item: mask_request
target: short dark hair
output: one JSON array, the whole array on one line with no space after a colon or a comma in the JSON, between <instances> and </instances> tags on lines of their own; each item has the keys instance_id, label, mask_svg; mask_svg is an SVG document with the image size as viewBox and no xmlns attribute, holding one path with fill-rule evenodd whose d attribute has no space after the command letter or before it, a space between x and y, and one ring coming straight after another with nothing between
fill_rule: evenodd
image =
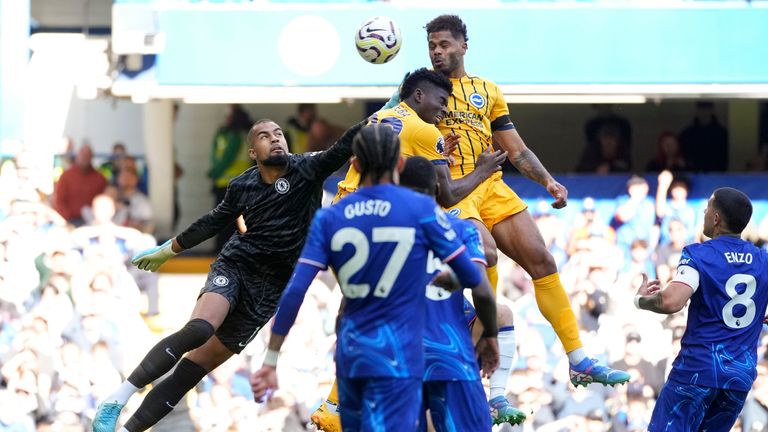
<instances>
[{"instance_id":1,"label":"short dark hair","mask_svg":"<svg viewBox=\"0 0 768 432\"><path fill-rule=\"evenodd\" d=\"M404 100L412 95L416 89L427 83L444 90L450 95L453 89L453 85L449 79L441 73L424 68L420 68L412 72L406 77L401 85L400 92L400 99Z\"/></svg>"},{"instance_id":2,"label":"short dark hair","mask_svg":"<svg viewBox=\"0 0 768 432\"><path fill-rule=\"evenodd\" d=\"M742 192L736 189L728 187L723 187L715 190L713 194L713 205L720 214L729 230L734 233L741 233L749 222L752 214L752 204L748 196Z\"/></svg>"},{"instance_id":3,"label":"short dark hair","mask_svg":"<svg viewBox=\"0 0 768 432\"><path fill-rule=\"evenodd\" d=\"M257 125L269 122L277 123L272 120L268 118L262 118L255 121L250 128L246 137L246 143L247 141L249 147L253 146L254 130L254 129Z\"/></svg>"},{"instance_id":4,"label":"short dark hair","mask_svg":"<svg viewBox=\"0 0 768 432\"><path fill-rule=\"evenodd\" d=\"M434 196L436 192L437 178L436 171L432 163L424 157L418 156L413 156L406 159L405 166L399 175L400 181L400 185L421 193Z\"/></svg>"},{"instance_id":5,"label":"short dark hair","mask_svg":"<svg viewBox=\"0 0 768 432\"><path fill-rule=\"evenodd\" d=\"M379 180L388 172L392 172L397 164L400 154L400 141L398 135L390 125L372 124L362 128L354 138L352 145L353 154L357 159L360 166L361 183L365 178L370 178L374 184L378 184Z\"/></svg>"},{"instance_id":6,"label":"short dark hair","mask_svg":"<svg viewBox=\"0 0 768 432\"><path fill-rule=\"evenodd\" d=\"M459 16L455 15L444 14L435 18L425 25L425 28L428 34L443 31L450 31L452 35L455 39L463 38L464 42L468 41L467 30L466 26Z\"/></svg>"}]
</instances>

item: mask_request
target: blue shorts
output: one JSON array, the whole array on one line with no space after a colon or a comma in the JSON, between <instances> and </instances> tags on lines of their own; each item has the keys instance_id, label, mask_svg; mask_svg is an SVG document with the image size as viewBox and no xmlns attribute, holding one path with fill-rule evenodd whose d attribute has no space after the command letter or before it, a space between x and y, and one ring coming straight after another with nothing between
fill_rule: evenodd
<instances>
[{"instance_id":1,"label":"blue shorts","mask_svg":"<svg viewBox=\"0 0 768 432\"><path fill-rule=\"evenodd\" d=\"M406 431L418 431L422 404L422 380L415 378L381 378L337 378L341 421L343 432L369 431L373 432Z\"/></svg>"},{"instance_id":2,"label":"blue shorts","mask_svg":"<svg viewBox=\"0 0 768 432\"><path fill-rule=\"evenodd\" d=\"M744 391L721 389L681 383L676 381L668 381L662 389L654 408L648 431L653 432L700 431L715 432L726 432L730 431L741 411L747 396L749 392Z\"/></svg>"},{"instance_id":3,"label":"blue shorts","mask_svg":"<svg viewBox=\"0 0 768 432\"><path fill-rule=\"evenodd\" d=\"M432 422L436 432L491 431L492 425L492 420L484 389L480 380L475 381L431 381L423 383L424 401L425 409L429 409ZM422 421L421 431L426 431L426 421Z\"/></svg>"}]
</instances>

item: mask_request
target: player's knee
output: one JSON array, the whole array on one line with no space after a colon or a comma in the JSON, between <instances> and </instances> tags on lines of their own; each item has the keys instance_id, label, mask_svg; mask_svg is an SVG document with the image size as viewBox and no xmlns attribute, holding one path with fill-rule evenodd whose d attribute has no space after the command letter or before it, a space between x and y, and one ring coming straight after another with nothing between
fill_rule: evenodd
<instances>
[{"instance_id":1,"label":"player's knee","mask_svg":"<svg viewBox=\"0 0 768 432\"><path fill-rule=\"evenodd\" d=\"M553 257L546 248L542 246L542 248L538 250L529 257L531 258L528 272L532 279L538 279L552 274L557 272L557 267Z\"/></svg>"},{"instance_id":2,"label":"player's knee","mask_svg":"<svg viewBox=\"0 0 768 432\"><path fill-rule=\"evenodd\" d=\"M513 325L513 313L511 309L506 305L497 302L497 325L499 328L511 326Z\"/></svg>"},{"instance_id":3,"label":"player's knee","mask_svg":"<svg viewBox=\"0 0 768 432\"><path fill-rule=\"evenodd\" d=\"M206 370L211 371L215 369L232 357L235 353L224 345L219 338L214 335L205 343L201 346L189 352L186 357L188 359Z\"/></svg>"},{"instance_id":4,"label":"player's knee","mask_svg":"<svg viewBox=\"0 0 768 432\"><path fill-rule=\"evenodd\" d=\"M191 319L178 333L181 340L190 348L186 350L196 348L202 345L213 336L215 330L212 324L205 320L201 319Z\"/></svg>"}]
</instances>

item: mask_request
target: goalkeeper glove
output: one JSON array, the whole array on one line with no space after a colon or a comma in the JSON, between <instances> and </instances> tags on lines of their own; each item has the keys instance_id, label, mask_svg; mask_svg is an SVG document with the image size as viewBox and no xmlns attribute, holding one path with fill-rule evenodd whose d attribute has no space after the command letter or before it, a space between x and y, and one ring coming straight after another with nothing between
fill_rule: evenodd
<instances>
[{"instance_id":1,"label":"goalkeeper glove","mask_svg":"<svg viewBox=\"0 0 768 432\"><path fill-rule=\"evenodd\" d=\"M172 248L172 240L169 240L161 245L140 252L133 257L131 263L137 266L139 269L154 272L164 263L169 259L177 254Z\"/></svg>"}]
</instances>

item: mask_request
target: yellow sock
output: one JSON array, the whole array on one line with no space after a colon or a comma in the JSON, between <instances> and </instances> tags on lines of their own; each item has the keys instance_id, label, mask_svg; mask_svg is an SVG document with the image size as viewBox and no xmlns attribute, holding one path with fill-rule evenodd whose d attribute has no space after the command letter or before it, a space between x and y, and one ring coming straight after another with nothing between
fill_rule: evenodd
<instances>
[{"instance_id":1,"label":"yellow sock","mask_svg":"<svg viewBox=\"0 0 768 432\"><path fill-rule=\"evenodd\" d=\"M338 406L338 392L337 381L338 380L334 379L333 385L331 390L327 398L328 401Z\"/></svg>"},{"instance_id":2,"label":"yellow sock","mask_svg":"<svg viewBox=\"0 0 768 432\"><path fill-rule=\"evenodd\" d=\"M497 290L498 276L498 272L496 264L492 266L486 267L486 272L492 289L495 297Z\"/></svg>"},{"instance_id":3,"label":"yellow sock","mask_svg":"<svg viewBox=\"0 0 768 432\"><path fill-rule=\"evenodd\" d=\"M542 314L550 323L564 347L566 352L570 352L583 346L580 340L578 326L576 318L571 307L569 299L560 281L558 272L538 279L533 280L536 302Z\"/></svg>"}]
</instances>

